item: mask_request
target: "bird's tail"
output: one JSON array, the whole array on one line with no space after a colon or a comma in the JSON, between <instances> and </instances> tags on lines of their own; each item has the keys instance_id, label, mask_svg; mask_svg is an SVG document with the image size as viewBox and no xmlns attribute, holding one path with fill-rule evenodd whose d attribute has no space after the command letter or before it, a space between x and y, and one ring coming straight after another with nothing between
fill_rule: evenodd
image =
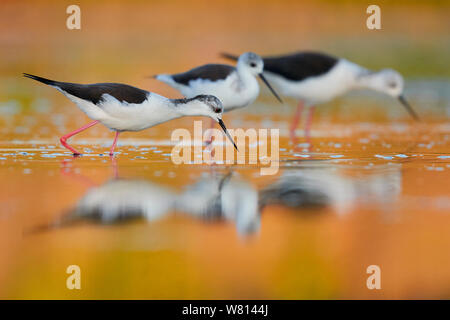
<instances>
[{"instance_id":1,"label":"bird's tail","mask_svg":"<svg viewBox=\"0 0 450 320\"><path fill-rule=\"evenodd\" d=\"M233 60L233 61L237 61L239 58L239 56L223 52L222 53L221 51L220 56L226 59Z\"/></svg>"},{"instance_id":2,"label":"bird's tail","mask_svg":"<svg viewBox=\"0 0 450 320\"><path fill-rule=\"evenodd\" d=\"M171 75L167 74L157 74L159 75L155 75L152 77L167 84L172 85L177 85L177 84L173 79Z\"/></svg>"},{"instance_id":3,"label":"bird's tail","mask_svg":"<svg viewBox=\"0 0 450 320\"><path fill-rule=\"evenodd\" d=\"M58 86L58 84L59 82L52 80L48 79L33 75L27 73L23 73L24 77L26 77L43 83L52 86Z\"/></svg>"}]
</instances>

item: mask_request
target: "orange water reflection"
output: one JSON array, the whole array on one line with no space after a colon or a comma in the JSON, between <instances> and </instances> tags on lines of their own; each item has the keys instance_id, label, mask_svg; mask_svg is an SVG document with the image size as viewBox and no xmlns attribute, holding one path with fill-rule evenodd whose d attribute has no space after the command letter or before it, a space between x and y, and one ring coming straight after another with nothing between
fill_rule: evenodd
<instances>
[{"instance_id":1,"label":"orange water reflection","mask_svg":"<svg viewBox=\"0 0 450 320\"><path fill-rule=\"evenodd\" d=\"M64 150L53 144L1 146L2 179L9 182L1 186L2 220L2 295L6 297L51 298L232 298L391 298L448 297L450 259L446 253L450 243L448 229L450 205L448 181L450 162L442 151L448 148L447 133L437 134L446 142L426 151L415 142L405 150L403 134L396 134L385 125L382 131L390 138L362 140L366 151L355 151L356 146L344 147L351 141L360 141L361 134L343 139L325 137L312 140L319 152L293 152L286 138L282 138L282 162L280 172L275 176L261 177L257 168L192 165L173 166L164 154L170 151L170 146L161 146L146 152L151 146L134 146L126 141L116 161L93 154L74 159L60 153ZM70 264L79 264L83 271L83 290L74 293L65 289L65 268ZM365 286L365 268L372 264L380 265L383 272L382 291L369 291ZM126 219L126 214L142 216L139 220ZM117 212L123 215L119 222L113 217ZM78 219L62 219L73 213ZM111 215L99 222L99 214ZM422 125L422 130L439 124ZM52 226L47 230L39 230L43 226Z\"/></svg>"}]
</instances>

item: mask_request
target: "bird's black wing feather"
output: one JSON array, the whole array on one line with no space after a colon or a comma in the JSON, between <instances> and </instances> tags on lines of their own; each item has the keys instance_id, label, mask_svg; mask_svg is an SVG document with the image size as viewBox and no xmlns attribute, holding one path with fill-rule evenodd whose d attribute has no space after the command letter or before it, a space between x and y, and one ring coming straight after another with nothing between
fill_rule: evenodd
<instances>
[{"instance_id":1,"label":"bird's black wing feather","mask_svg":"<svg viewBox=\"0 0 450 320\"><path fill-rule=\"evenodd\" d=\"M294 81L301 81L307 78L319 76L326 73L335 66L339 59L322 53L310 52L300 52L295 54L273 57L264 57L264 70L282 76L287 79Z\"/></svg>"},{"instance_id":2,"label":"bird's black wing feather","mask_svg":"<svg viewBox=\"0 0 450 320\"><path fill-rule=\"evenodd\" d=\"M172 75L173 80L179 84L188 85L191 80L202 79L209 80L213 81L226 79L235 69L234 67L228 65L220 64L209 64L200 66L183 73Z\"/></svg>"},{"instance_id":3,"label":"bird's black wing feather","mask_svg":"<svg viewBox=\"0 0 450 320\"><path fill-rule=\"evenodd\" d=\"M24 73L24 76L52 86L58 87L65 92L81 99L89 101L95 104L97 104L103 101L103 94L109 94L121 102L134 103L138 104L141 103L147 99L149 92L135 87L123 84L113 83L83 84L70 83L55 81L48 79Z\"/></svg>"}]
</instances>

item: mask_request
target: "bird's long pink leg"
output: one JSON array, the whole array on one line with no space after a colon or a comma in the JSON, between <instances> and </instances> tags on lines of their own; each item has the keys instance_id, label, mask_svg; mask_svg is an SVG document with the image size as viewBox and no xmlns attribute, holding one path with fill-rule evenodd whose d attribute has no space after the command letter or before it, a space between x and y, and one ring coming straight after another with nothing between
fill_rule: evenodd
<instances>
[{"instance_id":1,"label":"bird's long pink leg","mask_svg":"<svg viewBox=\"0 0 450 320\"><path fill-rule=\"evenodd\" d=\"M118 131L116 131L114 140L112 145L110 151L109 155L112 156L113 156L115 147L116 147L117 142L118 138L120 132Z\"/></svg>"},{"instance_id":2,"label":"bird's long pink leg","mask_svg":"<svg viewBox=\"0 0 450 320\"><path fill-rule=\"evenodd\" d=\"M291 124L290 130L290 134L291 140L294 145L294 147L297 143L296 130L300 121L304 105L302 101L299 101L294 118Z\"/></svg>"},{"instance_id":3,"label":"bird's long pink leg","mask_svg":"<svg viewBox=\"0 0 450 320\"><path fill-rule=\"evenodd\" d=\"M82 154L80 153L73 148L66 142L67 140L68 139L74 135L79 133L95 125L100 122L97 120L96 120L74 131L67 134L60 138L60 141L63 146L71 151L74 155L78 155Z\"/></svg>"},{"instance_id":4,"label":"bird's long pink leg","mask_svg":"<svg viewBox=\"0 0 450 320\"><path fill-rule=\"evenodd\" d=\"M310 149L312 145L311 142L311 131L310 133L313 117L315 109L315 106L311 106L310 108L309 106L309 111L308 113L307 120L305 128L305 136L306 142L310 145Z\"/></svg>"}]
</instances>

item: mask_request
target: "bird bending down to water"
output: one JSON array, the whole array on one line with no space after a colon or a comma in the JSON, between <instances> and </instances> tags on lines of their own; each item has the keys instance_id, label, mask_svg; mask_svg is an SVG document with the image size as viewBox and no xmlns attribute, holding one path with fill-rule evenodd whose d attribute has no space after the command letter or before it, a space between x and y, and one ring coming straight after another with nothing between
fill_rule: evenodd
<instances>
[{"instance_id":1,"label":"bird bending down to water","mask_svg":"<svg viewBox=\"0 0 450 320\"><path fill-rule=\"evenodd\" d=\"M404 83L403 77L396 71L391 69L385 69L375 72L342 58L333 57L326 54L314 52L301 52L287 55L263 57L264 67L263 73L267 78L281 94L300 100L290 129L291 139L296 144L295 131L298 125L304 106L309 107L308 117L305 129L305 137L309 143L310 137L310 128L315 105L327 102L351 90L365 88L384 93L399 100L415 120L420 119L405 99L403 95ZM238 56L222 52L223 57L233 60L239 60Z\"/></svg>"},{"instance_id":2,"label":"bird bending down to water","mask_svg":"<svg viewBox=\"0 0 450 320\"><path fill-rule=\"evenodd\" d=\"M62 93L73 102L90 118L94 121L60 138L61 144L76 155L81 154L68 144L66 140L74 135L91 127L100 122L107 127L115 131L115 137L109 155L113 155L120 131L140 131L170 120L186 116L206 116L218 122L229 139L237 149L222 120L223 106L219 99L211 95L200 95L187 99L169 99L160 95L127 85L115 83L80 84L55 81L25 73L24 76L38 81L53 87Z\"/></svg>"},{"instance_id":3,"label":"bird bending down to water","mask_svg":"<svg viewBox=\"0 0 450 320\"><path fill-rule=\"evenodd\" d=\"M208 64L197 67L186 72L172 75L164 74L160 74L153 77L167 84L181 92L185 97L190 98L200 94L211 94L219 98L223 105L225 112L244 107L254 102L258 96L260 90L256 76L259 76L279 101L283 102L263 75L264 64L261 57L251 52L247 52L238 57L236 67L222 64Z\"/></svg>"}]
</instances>

